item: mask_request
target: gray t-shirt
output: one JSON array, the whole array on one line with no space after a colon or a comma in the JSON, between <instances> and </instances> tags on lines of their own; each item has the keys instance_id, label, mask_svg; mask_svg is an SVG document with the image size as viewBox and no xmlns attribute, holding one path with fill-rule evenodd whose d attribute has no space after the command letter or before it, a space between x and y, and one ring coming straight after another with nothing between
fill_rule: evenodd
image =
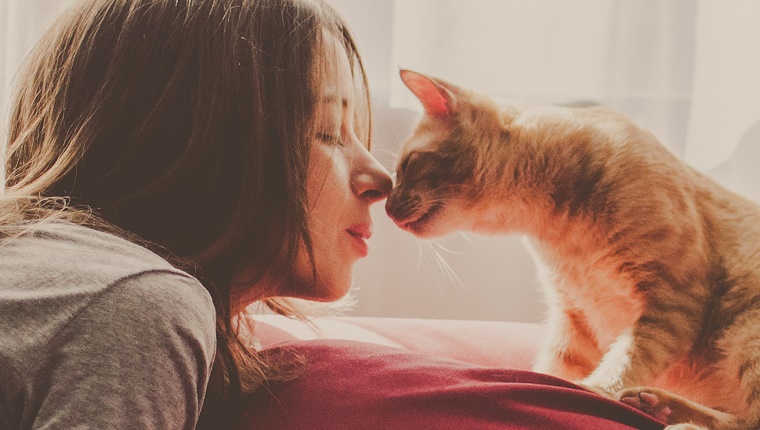
<instances>
[{"instance_id":1,"label":"gray t-shirt","mask_svg":"<svg viewBox=\"0 0 760 430\"><path fill-rule=\"evenodd\" d=\"M46 223L35 232L0 245L0 429L194 429L204 397L215 349L215 313L209 294L197 280L148 250L115 236L66 222L57 221Z\"/></svg>"}]
</instances>

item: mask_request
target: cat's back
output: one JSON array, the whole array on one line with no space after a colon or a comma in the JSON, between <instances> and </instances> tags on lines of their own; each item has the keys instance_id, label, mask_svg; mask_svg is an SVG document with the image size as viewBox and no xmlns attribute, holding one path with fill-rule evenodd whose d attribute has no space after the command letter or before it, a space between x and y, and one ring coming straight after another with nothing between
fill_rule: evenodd
<instances>
[{"instance_id":1,"label":"cat's back","mask_svg":"<svg viewBox=\"0 0 760 430\"><path fill-rule=\"evenodd\" d=\"M756 296L760 301L760 204L734 192L726 188L708 176L695 170L693 174L697 187L696 203L702 215L716 264L727 290L736 292L737 296L731 299L738 302L750 302Z\"/></svg>"},{"instance_id":2,"label":"cat's back","mask_svg":"<svg viewBox=\"0 0 760 430\"><path fill-rule=\"evenodd\" d=\"M551 151L564 151L568 156L582 153L604 168L607 172L633 176L625 179L646 179L646 176L665 174L672 176L673 172L678 172L680 176L688 170L685 164L680 160L650 132L628 117L612 109L602 106L573 106L537 105L521 107L516 115L513 108L504 107L505 115L514 115L515 119L509 123L512 132L520 139L531 140L540 143L535 147ZM568 159L565 155L553 156L558 160Z\"/></svg>"}]
</instances>

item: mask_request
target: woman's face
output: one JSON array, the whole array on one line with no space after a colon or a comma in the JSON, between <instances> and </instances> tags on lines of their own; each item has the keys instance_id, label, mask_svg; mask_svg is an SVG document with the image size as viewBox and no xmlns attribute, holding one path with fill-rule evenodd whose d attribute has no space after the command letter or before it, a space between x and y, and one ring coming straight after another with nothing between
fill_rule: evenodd
<instances>
[{"instance_id":1,"label":"woman's face","mask_svg":"<svg viewBox=\"0 0 760 430\"><path fill-rule=\"evenodd\" d=\"M316 273L316 286L313 282L312 266L304 246L299 251L296 270L297 282L282 287L293 291L284 291L285 295L323 301L337 300L345 295L351 287L354 263L368 253L368 240L372 233L372 222L369 209L372 204L386 198L392 187L392 182L387 170L370 154L365 144L355 135L354 118L357 100L356 89L346 52L335 36L326 35L325 70L321 75L322 87L315 113L315 132L312 138L307 184L308 212L308 223L313 244Z\"/></svg>"}]
</instances>

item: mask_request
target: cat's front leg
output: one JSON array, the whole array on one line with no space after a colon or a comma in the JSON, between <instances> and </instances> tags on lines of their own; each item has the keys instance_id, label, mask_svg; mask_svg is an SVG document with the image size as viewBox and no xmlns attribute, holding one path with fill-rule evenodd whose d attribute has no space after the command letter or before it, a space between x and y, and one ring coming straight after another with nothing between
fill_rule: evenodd
<instances>
[{"instance_id":1,"label":"cat's front leg","mask_svg":"<svg viewBox=\"0 0 760 430\"><path fill-rule=\"evenodd\" d=\"M581 381L583 385L611 396L624 388L649 385L671 365L674 361L687 355L691 349L700 330L702 318L698 308L693 308L684 304L676 307L674 303L660 304L651 300L647 307L632 327L620 334L604 356L598 366L588 377Z\"/></svg>"},{"instance_id":2,"label":"cat's front leg","mask_svg":"<svg viewBox=\"0 0 760 430\"><path fill-rule=\"evenodd\" d=\"M572 381L576 381L586 377L594 370L601 357L601 353L595 338L587 324L585 318L580 312L576 311L555 308L549 310L549 316L547 322L547 336L533 370L537 372L548 374Z\"/></svg>"}]
</instances>

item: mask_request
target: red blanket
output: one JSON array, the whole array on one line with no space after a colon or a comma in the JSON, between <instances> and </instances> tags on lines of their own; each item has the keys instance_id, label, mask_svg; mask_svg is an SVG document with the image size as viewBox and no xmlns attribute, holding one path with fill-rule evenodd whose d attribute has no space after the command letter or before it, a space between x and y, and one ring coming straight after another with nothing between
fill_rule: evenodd
<instances>
[{"instance_id":1,"label":"red blanket","mask_svg":"<svg viewBox=\"0 0 760 430\"><path fill-rule=\"evenodd\" d=\"M293 430L424 430L443 429L447 430L512 429L572 430L663 429L663 424L626 405L601 397L563 380L527 371L485 367L403 349L367 343L342 340L312 340L295 342L272 350L289 350L304 357L307 363L306 372L294 381L274 385L253 399L244 429Z\"/></svg>"}]
</instances>

